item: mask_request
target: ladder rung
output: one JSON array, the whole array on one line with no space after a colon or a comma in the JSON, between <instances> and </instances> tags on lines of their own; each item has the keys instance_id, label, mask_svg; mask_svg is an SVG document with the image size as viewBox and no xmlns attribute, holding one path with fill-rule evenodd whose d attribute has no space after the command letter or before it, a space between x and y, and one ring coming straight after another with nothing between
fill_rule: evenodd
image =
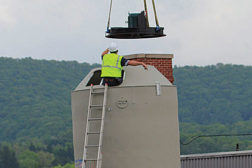
<instances>
[{"instance_id":1,"label":"ladder rung","mask_svg":"<svg viewBox=\"0 0 252 168\"><path fill-rule=\"evenodd\" d=\"M102 91L98 91L100 92L92 92L92 94L104 94L104 92Z\"/></svg>"},{"instance_id":2,"label":"ladder rung","mask_svg":"<svg viewBox=\"0 0 252 168\"><path fill-rule=\"evenodd\" d=\"M100 132L89 132L86 134L100 134Z\"/></svg>"},{"instance_id":3,"label":"ladder rung","mask_svg":"<svg viewBox=\"0 0 252 168\"><path fill-rule=\"evenodd\" d=\"M95 162L96 166L94 167L101 167L101 165L97 164L99 163L97 162L102 160L101 151L103 138L104 128L104 119L106 110L107 100L107 95L108 85L105 85L105 86L104 90L99 90L101 89L95 90L93 88L93 84L90 89L89 99L87 119L85 135L84 144L83 158L83 162L86 162L81 166L87 167L86 164L87 166L89 162L87 161L92 161L89 163ZM93 145L89 145L88 142L89 135L93 135L92 134L96 136L98 135L99 137L99 141L98 145L97 143ZM101 123L100 126L100 130L94 131L90 131L90 128L89 128L92 122L90 121L98 121ZM92 99L95 95L96 94L103 94L103 103L95 103L93 106ZM89 150L91 150L90 152L95 152L97 151L97 158L91 157L92 158L87 158L87 155L89 152ZM92 112L93 110L97 110L101 111L101 116L93 116L92 118ZM96 109L91 109L93 108L98 108Z\"/></svg>"},{"instance_id":4,"label":"ladder rung","mask_svg":"<svg viewBox=\"0 0 252 168\"><path fill-rule=\"evenodd\" d=\"M102 105L92 105L89 107L93 108L91 107L96 108L102 108L104 106Z\"/></svg>"},{"instance_id":5,"label":"ladder rung","mask_svg":"<svg viewBox=\"0 0 252 168\"><path fill-rule=\"evenodd\" d=\"M87 145L86 147L88 148L89 147L99 147L99 145Z\"/></svg>"},{"instance_id":6,"label":"ladder rung","mask_svg":"<svg viewBox=\"0 0 252 168\"><path fill-rule=\"evenodd\" d=\"M102 118L89 118L88 121L91 121L102 120Z\"/></svg>"},{"instance_id":7,"label":"ladder rung","mask_svg":"<svg viewBox=\"0 0 252 168\"><path fill-rule=\"evenodd\" d=\"M97 161L97 159L86 159L83 161Z\"/></svg>"}]
</instances>

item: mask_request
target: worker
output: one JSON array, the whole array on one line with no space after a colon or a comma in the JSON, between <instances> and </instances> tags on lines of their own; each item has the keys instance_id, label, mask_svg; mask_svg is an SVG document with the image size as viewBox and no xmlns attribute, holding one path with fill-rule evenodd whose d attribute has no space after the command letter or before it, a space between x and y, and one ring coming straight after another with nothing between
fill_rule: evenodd
<instances>
[{"instance_id":1,"label":"worker","mask_svg":"<svg viewBox=\"0 0 252 168\"><path fill-rule=\"evenodd\" d=\"M112 42L109 46L102 54L102 69L101 76L103 79L103 84L104 86L106 82L108 85L109 86L115 86L119 85L123 82L122 71L122 67L125 66L131 65L132 66L136 66L141 65L145 68L144 69L148 70L148 68L146 64L145 63L133 60L128 60L126 59L122 56L118 55L118 48L116 43L114 42Z\"/></svg>"}]
</instances>

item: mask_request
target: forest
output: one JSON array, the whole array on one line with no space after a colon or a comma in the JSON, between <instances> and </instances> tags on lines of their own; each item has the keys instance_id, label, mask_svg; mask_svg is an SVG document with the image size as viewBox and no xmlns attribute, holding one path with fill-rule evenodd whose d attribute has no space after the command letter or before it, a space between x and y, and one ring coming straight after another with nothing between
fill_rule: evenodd
<instances>
[{"instance_id":1,"label":"forest","mask_svg":"<svg viewBox=\"0 0 252 168\"><path fill-rule=\"evenodd\" d=\"M97 64L80 63L73 61L36 60L31 58L16 59L0 57L0 168L66 168L74 168L72 133L71 108L71 92L86 75L92 69L101 65ZM224 134L232 135L241 134L252 134L252 66L235 65L219 63L215 65L203 66L174 66L175 85L177 86L179 103L180 136L181 140L181 154L206 153L210 152L231 151L235 151L238 143L240 150L252 150L252 136L229 136L201 137L187 144L194 136Z\"/></svg>"}]
</instances>

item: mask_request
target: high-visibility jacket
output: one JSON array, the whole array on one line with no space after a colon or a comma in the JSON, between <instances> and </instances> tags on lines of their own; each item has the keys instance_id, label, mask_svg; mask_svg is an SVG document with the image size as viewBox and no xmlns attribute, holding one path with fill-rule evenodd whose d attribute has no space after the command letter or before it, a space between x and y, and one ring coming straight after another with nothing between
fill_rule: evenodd
<instances>
[{"instance_id":1,"label":"high-visibility jacket","mask_svg":"<svg viewBox=\"0 0 252 168\"><path fill-rule=\"evenodd\" d=\"M121 61L123 57L118 55L119 54L109 53L111 54L106 54L103 56L102 63L102 70L101 68L102 74L101 72L101 77L122 77L122 70Z\"/></svg>"}]
</instances>

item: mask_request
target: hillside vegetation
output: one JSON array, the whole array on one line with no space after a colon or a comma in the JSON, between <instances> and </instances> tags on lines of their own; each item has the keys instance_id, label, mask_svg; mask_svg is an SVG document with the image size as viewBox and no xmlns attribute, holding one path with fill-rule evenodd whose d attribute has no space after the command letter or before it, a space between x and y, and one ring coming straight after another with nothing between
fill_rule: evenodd
<instances>
[{"instance_id":1,"label":"hillside vegetation","mask_svg":"<svg viewBox=\"0 0 252 168\"><path fill-rule=\"evenodd\" d=\"M0 58L0 118L0 141L10 141L25 137L29 138L34 137L46 139L59 133L71 128L71 102L70 97L71 92L88 72L93 68L100 65L90 65L86 63L80 64L76 62L65 62L38 60L34 60L30 58L20 59Z\"/></svg>"},{"instance_id":2,"label":"hillside vegetation","mask_svg":"<svg viewBox=\"0 0 252 168\"><path fill-rule=\"evenodd\" d=\"M73 160L72 143L71 98L71 92L86 75L91 69L101 66L97 64L91 65L87 63L80 63L72 61L57 61L35 60L30 58L20 59L2 58L0 60L0 142L4 142L0 145L0 168L1 166L1 157L7 157L1 151L9 151L13 164L19 164L19 167L26 167L32 163L36 164L38 168L39 164L46 163L50 166L64 165ZM229 134L252 133L252 66L232 65L217 64L217 65L200 67L194 66L174 67L175 83L178 89L180 130L182 142L187 142L191 136L211 134ZM237 143L239 143L242 150L248 149L252 149L252 136L245 137L227 137L201 138L188 145L181 145L181 154L224 151L234 150ZM13 161L13 151L15 151L17 162ZM47 162L41 160L43 157Z\"/></svg>"},{"instance_id":3,"label":"hillside vegetation","mask_svg":"<svg viewBox=\"0 0 252 168\"><path fill-rule=\"evenodd\" d=\"M179 103L179 114L181 122L191 122L198 123L203 125L217 123L228 124L232 124L238 121L248 121L252 116L252 66L232 65L217 64L216 66L197 67L195 66L175 67L174 72L176 83L178 89Z\"/></svg>"}]
</instances>

